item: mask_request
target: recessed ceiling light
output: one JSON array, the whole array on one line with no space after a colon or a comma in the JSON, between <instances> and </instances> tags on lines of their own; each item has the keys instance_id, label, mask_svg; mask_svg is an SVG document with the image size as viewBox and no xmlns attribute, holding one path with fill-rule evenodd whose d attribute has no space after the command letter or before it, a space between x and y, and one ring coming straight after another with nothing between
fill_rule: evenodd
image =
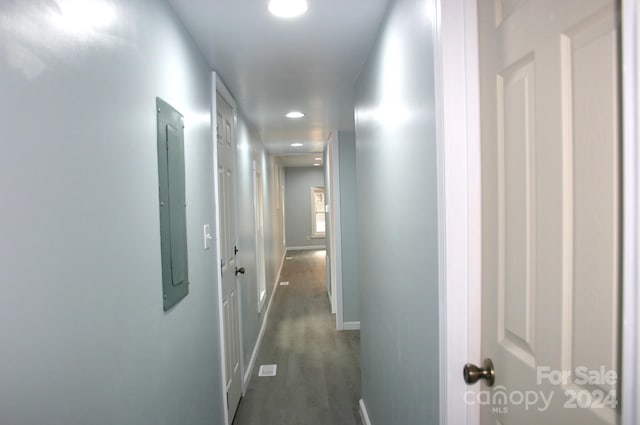
<instances>
[{"instance_id":1,"label":"recessed ceiling light","mask_svg":"<svg viewBox=\"0 0 640 425\"><path fill-rule=\"evenodd\" d=\"M287 112L286 117L289 118L294 119L301 118L305 116L304 114L298 111L293 111L288 113Z\"/></svg>"},{"instance_id":2,"label":"recessed ceiling light","mask_svg":"<svg viewBox=\"0 0 640 425\"><path fill-rule=\"evenodd\" d=\"M313 158L317 161L321 161L323 159L321 158Z\"/></svg>"},{"instance_id":3,"label":"recessed ceiling light","mask_svg":"<svg viewBox=\"0 0 640 425\"><path fill-rule=\"evenodd\" d=\"M319 166L322 164L316 163L312 164L315 166Z\"/></svg>"},{"instance_id":4,"label":"recessed ceiling light","mask_svg":"<svg viewBox=\"0 0 640 425\"><path fill-rule=\"evenodd\" d=\"M113 5L104 1L96 1L88 2L80 0L57 0L59 12L53 13L51 18L56 26L63 30L80 35L86 34L90 34L98 30L104 29L108 27L114 22L117 17L116 10Z\"/></svg>"},{"instance_id":5,"label":"recessed ceiling light","mask_svg":"<svg viewBox=\"0 0 640 425\"><path fill-rule=\"evenodd\" d=\"M270 0L268 7L269 11L275 16L283 18L292 18L297 17L302 15L306 12L308 8L308 4L306 0Z\"/></svg>"},{"instance_id":6,"label":"recessed ceiling light","mask_svg":"<svg viewBox=\"0 0 640 425\"><path fill-rule=\"evenodd\" d=\"M301 143L292 143L291 146L294 147L300 147L304 145Z\"/></svg>"}]
</instances>

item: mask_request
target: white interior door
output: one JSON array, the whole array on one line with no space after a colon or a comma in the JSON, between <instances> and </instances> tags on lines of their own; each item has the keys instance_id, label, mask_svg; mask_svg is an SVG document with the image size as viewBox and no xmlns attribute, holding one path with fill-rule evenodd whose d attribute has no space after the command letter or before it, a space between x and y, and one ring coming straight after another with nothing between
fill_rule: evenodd
<instances>
[{"instance_id":1,"label":"white interior door","mask_svg":"<svg viewBox=\"0 0 640 425\"><path fill-rule=\"evenodd\" d=\"M482 149L482 285L482 355L494 360L495 386L474 386L475 394L467 396L467 402L481 404L481 424L619 424L618 394L620 250L619 77L619 7L615 0L480 0L479 7Z\"/></svg>"},{"instance_id":2,"label":"white interior door","mask_svg":"<svg viewBox=\"0 0 640 425\"><path fill-rule=\"evenodd\" d=\"M240 359L241 355L240 344L239 311L238 288L236 276L236 251L235 174L235 155L234 116L233 109L218 92L216 96L217 120L217 145L219 196L220 261L222 278L222 294L223 322L225 349L225 369L227 398L230 422L232 421L240 399L242 388Z\"/></svg>"}]
</instances>

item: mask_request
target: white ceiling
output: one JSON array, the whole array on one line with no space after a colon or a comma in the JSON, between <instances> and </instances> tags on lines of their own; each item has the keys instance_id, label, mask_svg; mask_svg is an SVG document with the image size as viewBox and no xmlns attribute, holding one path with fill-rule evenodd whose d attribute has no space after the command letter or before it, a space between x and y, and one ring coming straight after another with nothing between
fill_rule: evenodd
<instances>
[{"instance_id":1,"label":"white ceiling","mask_svg":"<svg viewBox=\"0 0 640 425\"><path fill-rule=\"evenodd\" d=\"M389 0L309 0L309 10L303 17L291 20L273 17L267 10L268 0L169 0L191 33L213 69L218 72L239 104L242 114L259 133L268 151L277 154L292 154L304 152L321 152L331 131L353 128L353 104L355 83L372 47ZM283 115L292 110L300 110L307 115L298 120L288 119ZM294 142L304 143L303 147L293 148L289 145Z\"/></svg>"}]
</instances>

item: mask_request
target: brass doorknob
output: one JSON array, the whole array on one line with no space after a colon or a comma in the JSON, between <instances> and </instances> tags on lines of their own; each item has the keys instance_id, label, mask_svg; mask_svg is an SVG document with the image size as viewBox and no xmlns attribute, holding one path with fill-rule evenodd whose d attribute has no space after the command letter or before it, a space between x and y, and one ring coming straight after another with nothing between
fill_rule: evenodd
<instances>
[{"instance_id":1,"label":"brass doorknob","mask_svg":"<svg viewBox=\"0 0 640 425\"><path fill-rule=\"evenodd\" d=\"M241 268L236 267L235 270L235 275L237 276L239 274L245 274L245 268L243 267L239 267Z\"/></svg>"},{"instance_id":2,"label":"brass doorknob","mask_svg":"<svg viewBox=\"0 0 640 425\"><path fill-rule=\"evenodd\" d=\"M472 384L476 383L479 379L485 379L487 384L489 387L493 386L495 379L495 372L492 360L488 358L483 360L483 367L481 368L473 364L468 363L464 365L463 372L464 379L467 384Z\"/></svg>"}]
</instances>

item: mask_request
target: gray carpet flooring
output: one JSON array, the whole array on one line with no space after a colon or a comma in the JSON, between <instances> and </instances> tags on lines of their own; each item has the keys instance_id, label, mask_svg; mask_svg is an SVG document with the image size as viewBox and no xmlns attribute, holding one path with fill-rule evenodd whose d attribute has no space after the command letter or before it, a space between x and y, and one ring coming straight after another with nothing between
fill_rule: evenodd
<instances>
[{"instance_id":1,"label":"gray carpet flooring","mask_svg":"<svg viewBox=\"0 0 640 425\"><path fill-rule=\"evenodd\" d=\"M335 316L331 314L329 302L326 291L326 276L324 251L290 251L287 255L293 258L285 261L280 280L290 282L289 286L277 286L262 345L247 392L241 401L233 425L361 425L358 404L360 397L360 344L359 331L335 331ZM277 364L277 375L273 377L258 377L259 367L265 364Z\"/></svg>"}]
</instances>

